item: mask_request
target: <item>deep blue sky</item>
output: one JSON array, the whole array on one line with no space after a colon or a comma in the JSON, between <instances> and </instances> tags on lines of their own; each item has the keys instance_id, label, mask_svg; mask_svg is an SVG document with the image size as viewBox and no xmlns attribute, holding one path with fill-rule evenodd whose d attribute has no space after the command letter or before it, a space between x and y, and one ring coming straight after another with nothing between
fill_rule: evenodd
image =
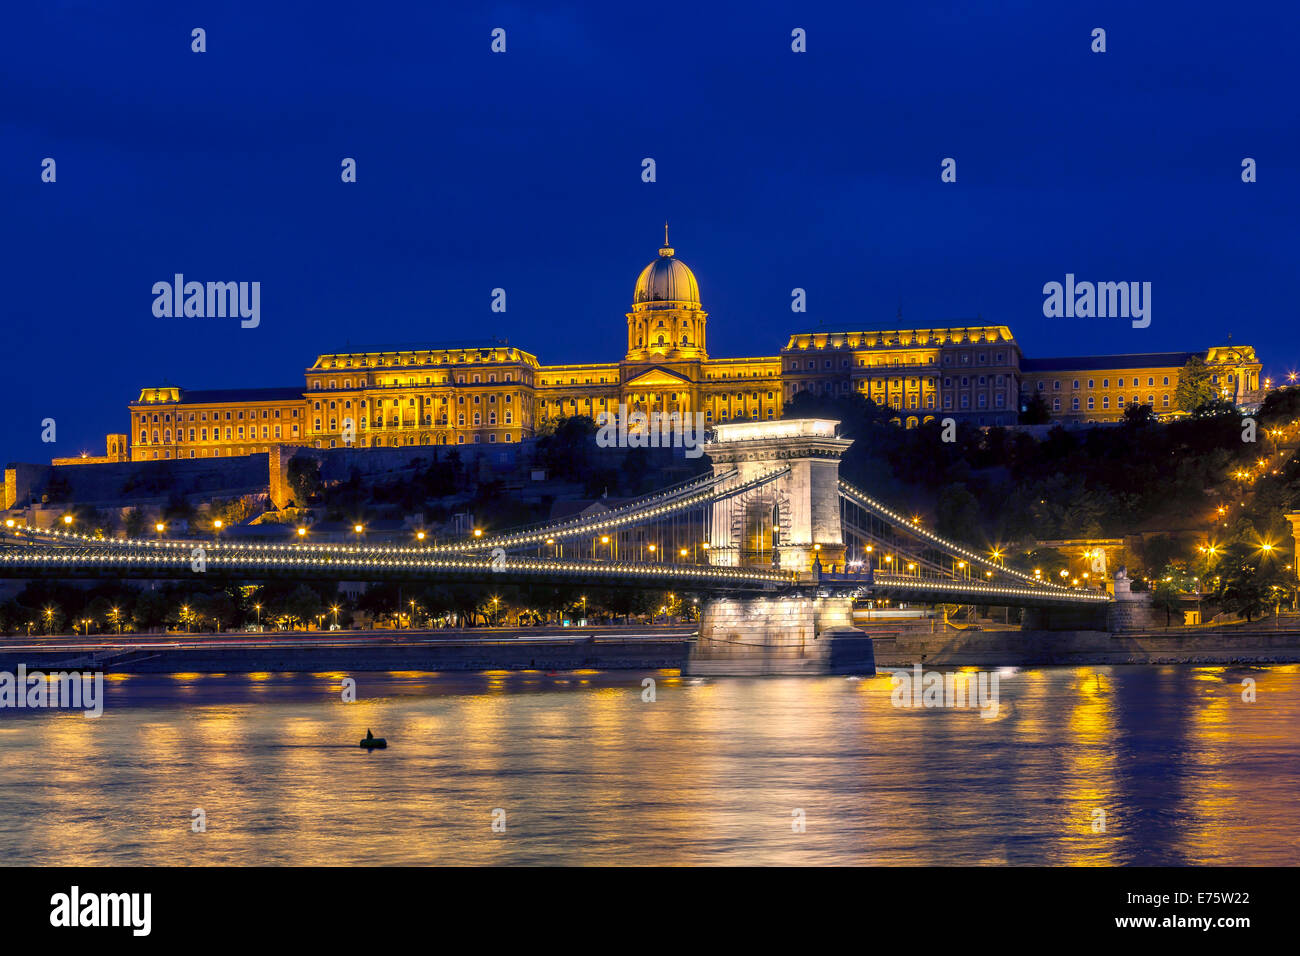
<instances>
[{"instance_id":1,"label":"deep blue sky","mask_svg":"<svg viewBox=\"0 0 1300 956\"><path fill-rule=\"evenodd\" d=\"M101 447L104 432L126 430L125 404L144 386L166 381L194 388L302 384L302 370L320 350L500 336L552 363L619 359L625 348L625 316L637 271L654 258L667 217L674 246L699 277L713 355L775 354L793 330L890 328L941 325L976 317L1011 326L1027 356L1196 349L1232 340L1254 345L1272 376L1300 366L1295 279L1300 142L1294 45L1300 20L1294 4L960 2L949 4L523 4L147 3L47 2L10 5L0 22L0 256L7 355L0 459L35 461ZM178 271L193 279L262 281L262 326L243 331L233 319L155 319L150 286ZM1095 280L1152 281L1153 324L1142 331L1118 319L1044 319L1041 286L1069 272ZM808 289L809 313L791 314L790 289ZM358 159L359 183L340 183L342 157ZM1240 182L1242 157L1259 161L1259 183ZM43 417L57 419L58 445L39 442ZM490 30L507 29L508 53L489 53ZM940 183L940 160L958 159L958 183ZM790 52L791 28L807 29L809 53ZM207 29L208 53L190 53L192 27ZM1090 31L1107 28L1108 53L1090 53ZM57 159L58 183L39 182L41 159ZM507 289L508 313L490 312L490 289ZM657 159L658 183L640 182L641 159Z\"/></svg>"}]
</instances>

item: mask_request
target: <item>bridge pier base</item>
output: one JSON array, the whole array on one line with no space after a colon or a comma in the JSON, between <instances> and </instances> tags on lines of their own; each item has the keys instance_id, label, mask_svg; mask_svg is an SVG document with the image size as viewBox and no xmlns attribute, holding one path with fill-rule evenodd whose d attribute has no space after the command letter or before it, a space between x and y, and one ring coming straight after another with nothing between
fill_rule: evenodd
<instances>
[{"instance_id":1,"label":"bridge pier base","mask_svg":"<svg viewBox=\"0 0 1300 956\"><path fill-rule=\"evenodd\" d=\"M683 672L694 676L753 676L850 674L871 675L875 673L872 639L852 624L852 600L847 597L817 597L811 594L796 593L777 596L719 597L709 599L702 608L699 634Z\"/></svg>"}]
</instances>

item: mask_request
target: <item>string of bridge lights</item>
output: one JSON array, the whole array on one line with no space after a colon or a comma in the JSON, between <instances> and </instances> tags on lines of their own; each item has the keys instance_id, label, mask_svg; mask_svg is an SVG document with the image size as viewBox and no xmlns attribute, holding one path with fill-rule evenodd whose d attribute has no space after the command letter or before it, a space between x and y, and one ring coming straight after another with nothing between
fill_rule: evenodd
<instances>
[{"instance_id":1,"label":"string of bridge lights","mask_svg":"<svg viewBox=\"0 0 1300 956\"><path fill-rule=\"evenodd\" d=\"M839 479L841 497L847 500L907 528L910 533L926 538L948 551L956 552L972 561L1032 584L1038 589L1073 593L1072 589L1066 588L1049 581L1041 581L1026 574L993 562L981 555L946 539L908 520L882 503L875 500L843 479Z\"/></svg>"},{"instance_id":2,"label":"string of bridge lights","mask_svg":"<svg viewBox=\"0 0 1300 956\"><path fill-rule=\"evenodd\" d=\"M717 566L656 565L526 558L507 558L504 566L490 559L452 558L369 557L359 554L341 556L304 553L283 556L231 554L209 556L208 565L215 569L226 567L247 570L326 567L334 569L453 570L493 574L504 571L595 575L604 577L627 576L684 580L773 584L793 584L797 572L754 568L732 568ZM0 564L23 567L84 565L107 568L135 566L188 569L190 560L187 553L162 554L84 549L49 552L28 549L13 549L0 552Z\"/></svg>"},{"instance_id":3,"label":"string of bridge lights","mask_svg":"<svg viewBox=\"0 0 1300 956\"><path fill-rule=\"evenodd\" d=\"M1108 594L1095 592L1056 588L1052 591L1042 588L1024 588L1012 586L945 580L922 579L914 576L884 573L874 573L873 580L874 585L901 590L915 588L924 591L936 591L941 590L992 596L1049 598L1054 601L1060 600L1084 603L1110 603L1112 599Z\"/></svg>"},{"instance_id":4,"label":"string of bridge lights","mask_svg":"<svg viewBox=\"0 0 1300 956\"><path fill-rule=\"evenodd\" d=\"M312 543L305 542L290 544L230 541L215 539L120 539L99 538L70 529L40 529L24 526L17 529L25 534L78 542L106 548L184 549L200 546L206 549L254 552L302 552L357 553L370 555L449 553L539 544L611 530L644 519L655 519L708 502L738 495L776 479L789 472L787 467L763 474L717 495L711 487L732 478L738 473L733 470L635 504L618 513L578 522L547 525L530 532L471 539L456 543L419 546L372 544ZM666 504L652 505L684 492L688 496ZM697 485L709 486L708 491L694 492ZM164 525L159 523L155 526L161 536ZM5 522L10 529L14 528L13 518ZM306 528L298 528L298 535L305 536ZM359 534L364 526L358 524L355 528Z\"/></svg>"},{"instance_id":5,"label":"string of bridge lights","mask_svg":"<svg viewBox=\"0 0 1300 956\"><path fill-rule=\"evenodd\" d=\"M541 527L527 532L507 533L461 544L435 545L428 550L445 551L481 550L496 547L517 547L522 545L543 543L549 545L560 539L582 536L590 533L611 530L645 518L657 518L707 502L733 497L765 484L789 472L788 466L764 474L734 487L718 492L715 487L738 474L735 470L714 477L706 483L708 490L655 508L644 502L639 502L624 509L596 519L586 519L577 524L563 523Z\"/></svg>"}]
</instances>

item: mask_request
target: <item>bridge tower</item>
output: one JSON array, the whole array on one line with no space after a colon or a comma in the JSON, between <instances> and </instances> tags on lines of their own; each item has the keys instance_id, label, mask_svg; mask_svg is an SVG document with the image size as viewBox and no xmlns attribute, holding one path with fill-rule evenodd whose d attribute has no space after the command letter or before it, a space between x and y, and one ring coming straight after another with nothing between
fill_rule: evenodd
<instances>
[{"instance_id":1,"label":"bridge tower","mask_svg":"<svg viewBox=\"0 0 1300 956\"><path fill-rule=\"evenodd\" d=\"M701 611L699 635L684 670L685 674L721 676L806 675L838 673L875 674L871 638L853 626L852 597L820 588L815 567L843 569L845 550L840 521L839 460L852 441L836 437L837 422L818 418L718 425L705 448L717 475L736 472L718 491L776 473L771 481L714 503L710 525L709 562L726 566L773 566L797 572L797 584L780 594L716 596L706 601Z\"/></svg>"},{"instance_id":2,"label":"bridge tower","mask_svg":"<svg viewBox=\"0 0 1300 956\"><path fill-rule=\"evenodd\" d=\"M720 492L771 473L786 470L783 475L748 492L714 502L710 535L710 563L729 566L774 566L800 572L812 571L816 562L826 569L843 568L845 549L841 531L838 465L842 455L853 441L836 437L838 422L817 418L717 425L705 449L717 475L735 471L735 476L718 488Z\"/></svg>"}]
</instances>

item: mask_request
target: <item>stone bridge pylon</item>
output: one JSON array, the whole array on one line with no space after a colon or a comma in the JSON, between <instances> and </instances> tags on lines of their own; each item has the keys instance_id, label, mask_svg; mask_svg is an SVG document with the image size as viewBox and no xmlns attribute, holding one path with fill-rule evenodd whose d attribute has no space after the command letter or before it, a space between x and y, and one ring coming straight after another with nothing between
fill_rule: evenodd
<instances>
[{"instance_id":1,"label":"stone bridge pylon","mask_svg":"<svg viewBox=\"0 0 1300 956\"><path fill-rule=\"evenodd\" d=\"M845 595L818 594L814 565L827 570L843 567L845 552L841 523L838 462L852 441L837 437L837 421L816 418L718 425L705 448L717 475L737 472L718 492L773 474L773 479L744 493L715 500L710 523L710 563L729 566L770 566L799 572L803 582L784 594L740 597L719 595L706 601L701 612L699 635L685 670L687 674L750 676L841 673L874 674L871 638L853 626L852 599Z\"/></svg>"},{"instance_id":2,"label":"stone bridge pylon","mask_svg":"<svg viewBox=\"0 0 1300 956\"><path fill-rule=\"evenodd\" d=\"M732 566L765 565L803 572L812 570L815 560L825 568L843 567L845 548L842 535L838 472L841 455L853 442L836 436L838 422L816 418L718 425L705 448L717 476L735 470L735 476L717 488L720 493L772 473L785 472L772 480L741 495L714 501L710 535L710 563Z\"/></svg>"}]
</instances>

